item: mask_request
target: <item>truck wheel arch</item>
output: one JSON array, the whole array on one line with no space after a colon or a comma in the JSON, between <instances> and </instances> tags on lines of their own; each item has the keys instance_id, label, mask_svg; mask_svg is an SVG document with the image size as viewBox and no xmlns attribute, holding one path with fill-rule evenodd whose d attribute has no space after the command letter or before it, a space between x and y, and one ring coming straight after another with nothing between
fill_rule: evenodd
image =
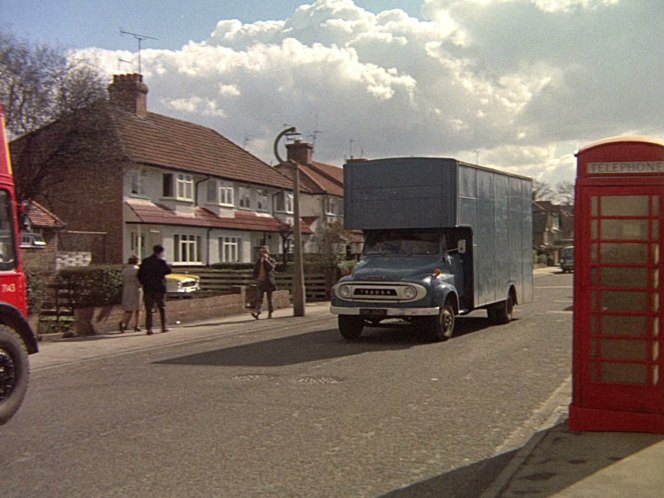
<instances>
[{"instance_id":1,"label":"truck wheel arch","mask_svg":"<svg viewBox=\"0 0 664 498\"><path fill-rule=\"evenodd\" d=\"M17 308L7 303L0 303L0 323L12 329L19 335L23 342L28 353L31 354L38 352L38 346L36 337L29 324Z\"/></svg>"}]
</instances>

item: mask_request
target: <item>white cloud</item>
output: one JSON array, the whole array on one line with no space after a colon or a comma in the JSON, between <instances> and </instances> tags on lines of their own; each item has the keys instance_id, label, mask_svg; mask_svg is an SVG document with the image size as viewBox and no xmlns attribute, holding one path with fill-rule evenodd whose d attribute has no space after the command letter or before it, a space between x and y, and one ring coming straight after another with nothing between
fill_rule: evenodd
<instances>
[{"instance_id":1,"label":"white cloud","mask_svg":"<svg viewBox=\"0 0 664 498\"><path fill-rule=\"evenodd\" d=\"M178 51L146 50L142 53L143 74L150 89L149 110L211 126L238 144L249 138L249 150L268 162L272 161L272 141L285 125L295 125L306 136L318 130L315 158L340 165L350 153L376 157L395 155L430 155L453 156L530 175L544 181L573 180L575 147L606 136L628 133L662 136L664 129L664 101L661 83L664 79L664 11L659 0L423 0L423 19L410 18L404 11L392 10L374 14L355 6L351 0L318 0L298 8L288 19L244 24L236 20L220 20L209 39L191 42ZM132 54L94 50L100 64L110 72L118 72L118 57L127 60Z\"/></svg>"}]
</instances>

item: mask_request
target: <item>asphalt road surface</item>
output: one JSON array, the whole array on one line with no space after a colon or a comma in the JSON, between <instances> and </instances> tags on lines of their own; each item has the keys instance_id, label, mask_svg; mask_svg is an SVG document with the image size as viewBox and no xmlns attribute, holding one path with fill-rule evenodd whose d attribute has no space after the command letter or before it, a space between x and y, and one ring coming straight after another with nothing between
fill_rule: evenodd
<instances>
[{"instance_id":1,"label":"asphalt road surface","mask_svg":"<svg viewBox=\"0 0 664 498\"><path fill-rule=\"evenodd\" d=\"M368 328L358 342L343 341L336 329L336 318L322 305L309 307L305 318L292 318L290 310L280 310L274 319L255 321L247 316L183 325L166 334L151 336L127 334L74 343L42 344L42 353L32 357L33 369L30 389L24 405L14 419L0 429L0 497L176 497L193 496L255 497L272 496L333 497L478 497L514 454L552 414L567 405L571 360L572 276L540 271L535 276L535 301L516 307L516 319L508 325L490 326L483 311L457 318L456 336L447 342L423 345L412 330L392 327Z\"/></svg>"}]
</instances>

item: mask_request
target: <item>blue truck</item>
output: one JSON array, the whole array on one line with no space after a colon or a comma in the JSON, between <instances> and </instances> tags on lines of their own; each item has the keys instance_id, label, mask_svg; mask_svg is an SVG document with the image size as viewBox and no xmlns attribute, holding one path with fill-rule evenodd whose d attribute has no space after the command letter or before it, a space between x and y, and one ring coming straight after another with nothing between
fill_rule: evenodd
<instances>
[{"instance_id":1,"label":"blue truck","mask_svg":"<svg viewBox=\"0 0 664 498\"><path fill-rule=\"evenodd\" d=\"M344 165L344 227L349 230L362 230L364 235L363 255L351 274L342 278L333 286L330 311L338 316L339 331L344 338L351 340L359 338L365 326L377 325L389 318L411 322L428 341L444 341L454 334L455 316L486 308L489 321L496 324L508 323L512 319L515 305L532 300L533 290L532 217L532 179L446 158L389 158L372 160L351 160Z\"/></svg>"}]
</instances>

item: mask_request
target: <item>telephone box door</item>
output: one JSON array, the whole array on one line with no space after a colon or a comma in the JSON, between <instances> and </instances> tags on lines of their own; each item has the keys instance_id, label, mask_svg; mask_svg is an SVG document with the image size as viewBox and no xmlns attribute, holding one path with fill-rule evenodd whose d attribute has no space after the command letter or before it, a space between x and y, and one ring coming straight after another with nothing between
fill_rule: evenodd
<instances>
[{"instance_id":1,"label":"telephone box door","mask_svg":"<svg viewBox=\"0 0 664 498\"><path fill-rule=\"evenodd\" d=\"M575 246L575 354L574 398L570 413L570 427L574 430L629 430L653 432L664 431L664 398L662 387L664 342L662 331L664 297L662 293L662 208L664 201L664 186L656 185L586 186L577 188L577 200L584 215L577 223Z\"/></svg>"}]
</instances>

